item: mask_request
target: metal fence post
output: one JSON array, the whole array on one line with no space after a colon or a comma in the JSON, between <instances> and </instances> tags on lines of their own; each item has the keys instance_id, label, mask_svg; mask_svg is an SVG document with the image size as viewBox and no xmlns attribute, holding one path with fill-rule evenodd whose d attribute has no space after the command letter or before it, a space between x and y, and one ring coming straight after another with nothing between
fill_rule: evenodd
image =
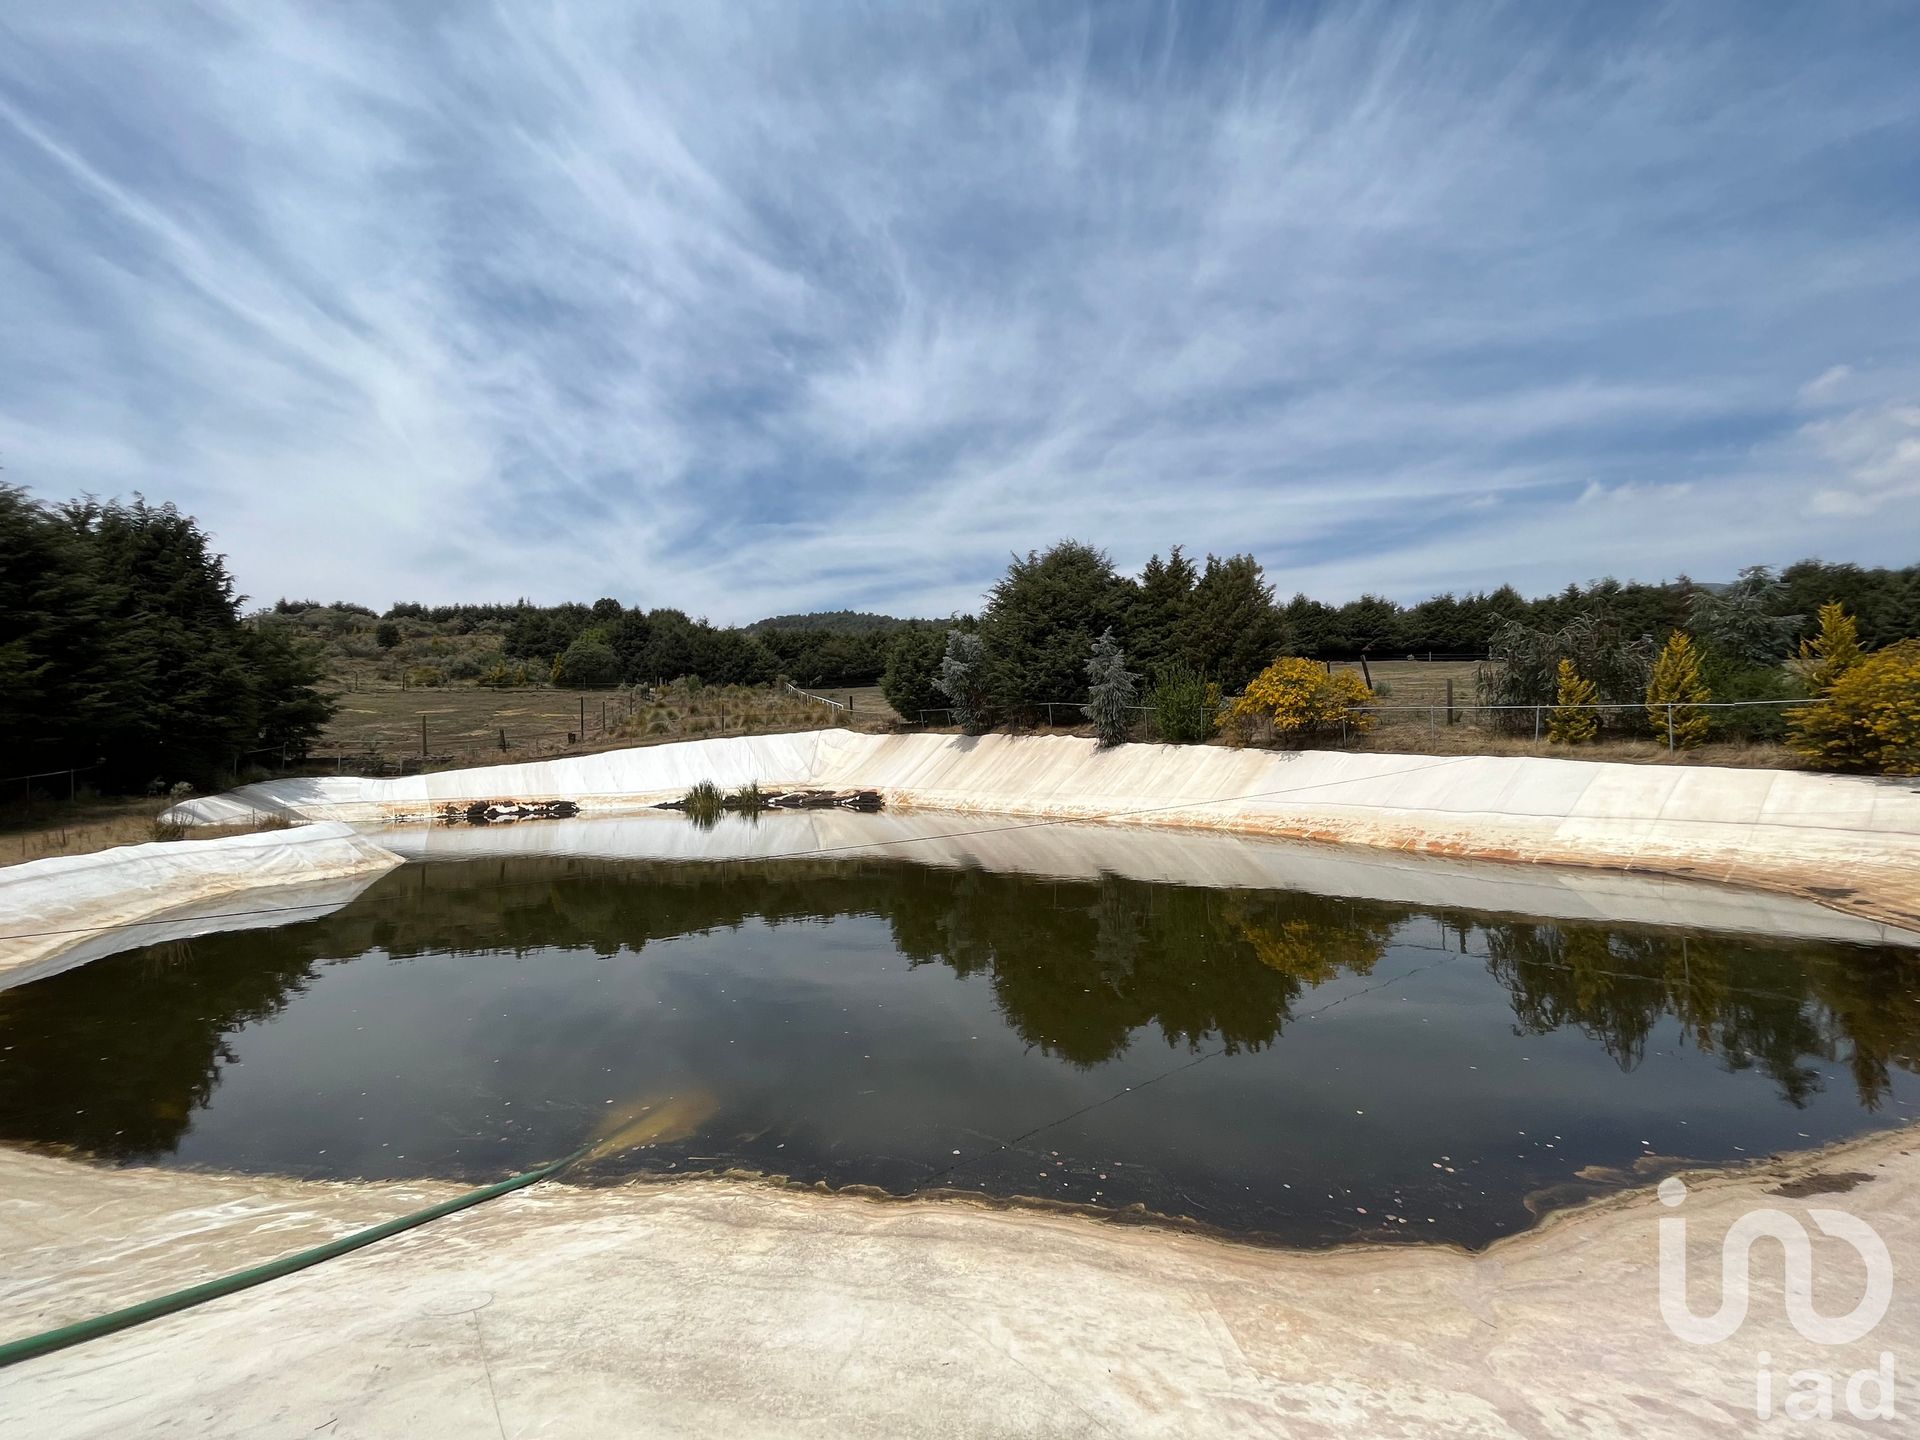
<instances>
[{"instance_id":1,"label":"metal fence post","mask_svg":"<svg viewBox=\"0 0 1920 1440\"><path fill-rule=\"evenodd\" d=\"M1542 706L1534 705L1534 739L1536 743L1541 739Z\"/></svg>"},{"instance_id":2,"label":"metal fence post","mask_svg":"<svg viewBox=\"0 0 1920 1440\"><path fill-rule=\"evenodd\" d=\"M1673 702L1669 702L1666 707L1667 715L1667 729L1668 747L1671 754L1675 749L1674 710Z\"/></svg>"}]
</instances>

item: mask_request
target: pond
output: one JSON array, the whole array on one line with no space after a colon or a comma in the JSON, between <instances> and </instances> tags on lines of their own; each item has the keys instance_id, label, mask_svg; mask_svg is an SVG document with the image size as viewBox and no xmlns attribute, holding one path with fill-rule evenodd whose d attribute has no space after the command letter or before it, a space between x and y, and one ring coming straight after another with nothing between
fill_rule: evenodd
<instances>
[{"instance_id":1,"label":"pond","mask_svg":"<svg viewBox=\"0 0 1920 1440\"><path fill-rule=\"evenodd\" d=\"M1262 884L1206 884L1113 873L1039 874L884 853L691 860L487 852L395 869L333 913L132 948L0 993L0 1138L118 1160L319 1177L494 1179L572 1151L615 1119L656 1116L634 1146L594 1160L580 1180L735 1169L898 1194L948 1189L1165 1217L1293 1245L1365 1238L1486 1244L1561 1202L1688 1165L1759 1159L1906 1121L1920 1097L1920 952L1902 945L1510 912ZM1404 863L1374 891L1434 890Z\"/></svg>"}]
</instances>

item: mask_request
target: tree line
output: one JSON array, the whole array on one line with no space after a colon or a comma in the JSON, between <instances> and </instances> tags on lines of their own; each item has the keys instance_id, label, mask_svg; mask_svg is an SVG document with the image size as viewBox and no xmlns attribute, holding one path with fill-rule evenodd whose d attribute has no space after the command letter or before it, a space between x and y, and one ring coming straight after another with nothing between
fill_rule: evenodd
<instances>
[{"instance_id":1,"label":"tree line","mask_svg":"<svg viewBox=\"0 0 1920 1440\"><path fill-rule=\"evenodd\" d=\"M33 500L17 487L0 484L0 754L9 773L88 767L87 783L103 790L210 783L262 757L301 756L332 714L332 703L318 688L324 668L317 654L294 644L284 633L245 623L231 576L198 524L171 505L82 501L50 506Z\"/></svg>"},{"instance_id":2,"label":"tree line","mask_svg":"<svg viewBox=\"0 0 1920 1440\"><path fill-rule=\"evenodd\" d=\"M1730 585L1601 581L1528 600L1511 585L1403 604L1372 594L1335 607L1300 593L1283 602L1253 555L1190 557L1179 545L1127 576L1098 548L1071 540L1014 558L976 615L926 621L847 611L773 617L744 627L718 626L674 608L632 608L609 596L590 603L367 606L286 599L251 617L200 525L169 504L31 501L20 488L0 485L0 737L15 773L99 764L102 786L211 781L261 757L301 756L332 713L320 684L341 643L388 650L410 636L472 636L449 678L496 684L621 685L686 678L749 685L787 678L807 688L882 683L890 703L911 720L922 710L963 710L982 724L1052 703L1087 704L1097 679L1108 711L1138 697L1208 724L1214 698L1239 693L1277 657L1493 656L1504 683L1551 703L1556 658L1573 654L1603 700L1642 698L1652 655L1676 629L1700 636L1712 691L1720 699L1779 695L1782 658L1811 633L1820 606L1838 601L1869 651L1920 632L1920 565L1892 571L1806 560L1778 572L1749 571Z\"/></svg>"},{"instance_id":3,"label":"tree line","mask_svg":"<svg viewBox=\"0 0 1920 1440\"><path fill-rule=\"evenodd\" d=\"M1300 593L1282 603L1251 554L1194 561L1179 547L1151 558L1136 578L1121 574L1102 550L1067 540L1013 561L978 615L896 638L889 650L882 684L891 704L910 719L922 711L951 711L963 726L1031 715L1046 704L1086 705L1101 675L1106 695L1124 673L1141 678L1140 695L1151 702L1209 684L1224 697L1240 693L1279 656L1319 660L1451 656L1488 659L1486 703L1553 704L1558 659L1571 656L1603 701L1637 705L1644 700L1655 654L1676 631L1693 630L1701 640L1714 693L1726 699L1791 699L1786 662L1813 632L1820 606L1837 601L1856 620L1863 645L1879 648L1920 632L1920 564L1896 571L1804 560L1778 573L1756 566L1729 583L1599 581L1529 601L1510 585L1492 591L1434 596L1409 607L1373 594L1335 608ZM1123 663L1095 648L1109 635ZM1759 731L1783 722L1755 715L1748 722Z\"/></svg>"},{"instance_id":4,"label":"tree line","mask_svg":"<svg viewBox=\"0 0 1920 1440\"><path fill-rule=\"evenodd\" d=\"M560 604L394 604L382 614L348 603L281 600L273 609L283 616L323 612L347 629L378 630L383 647L412 634L490 637L490 653L447 677L497 684L633 685L690 676L708 683L759 684L783 677L809 689L884 683L900 713L952 708L952 699L933 685L952 629L982 636L981 697L1003 708L1087 699L1086 665L1093 642L1111 628L1128 667L1150 683L1167 671L1188 671L1234 694L1278 654L1318 659L1488 657L1511 626L1550 635L1587 622L1654 648L1687 624L1701 599L1740 588L1679 580L1651 583L1605 579L1529 600L1514 587L1437 595L1408 606L1371 593L1336 607L1300 593L1282 602L1253 555L1190 557L1179 545L1127 576L1095 547L1069 541L1014 559L977 614L926 620L844 611L770 617L741 627L718 626L678 609L629 607L612 597ZM1920 631L1920 565L1894 571L1807 560L1768 577L1767 613L1791 619L1786 650L1807 632L1820 604L1837 599L1857 618L1863 643L1874 648Z\"/></svg>"}]
</instances>

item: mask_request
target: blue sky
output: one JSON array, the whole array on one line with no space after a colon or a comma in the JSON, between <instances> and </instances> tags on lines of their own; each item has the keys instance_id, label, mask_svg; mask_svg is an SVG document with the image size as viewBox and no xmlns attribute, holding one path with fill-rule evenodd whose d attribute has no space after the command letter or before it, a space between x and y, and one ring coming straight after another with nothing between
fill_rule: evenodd
<instances>
[{"instance_id":1,"label":"blue sky","mask_svg":"<svg viewBox=\"0 0 1920 1440\"><path fill-rule=\"evenodd\" d=\"M1909 4L937 5L26 4L0 11L0 466L34 492L170 498L204 519L250 595L395 600L620 598L733 620L835 606L929 614L972 608L1009 556L1069 535L1103 545L1129 570L1166 545L1256 553L1279 588L1340 600L1516 583L1533 592L1599 576L1726 578L1738 565L1803 557L1911 564L1920 545L1920 7Z\"/></svg>"}]
</instances>

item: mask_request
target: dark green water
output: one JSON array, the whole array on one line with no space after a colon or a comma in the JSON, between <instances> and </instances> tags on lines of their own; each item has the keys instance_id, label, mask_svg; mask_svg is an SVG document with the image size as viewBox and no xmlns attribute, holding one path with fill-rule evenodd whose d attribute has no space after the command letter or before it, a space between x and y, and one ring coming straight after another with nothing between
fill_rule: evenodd
<instances>
[{"instance_id":1,"label":"dark green water","mask_svg":"<svg viewBox=\"0 0 1920 1440\"><path fill-rule=\"evenodd\" d=\"M1907 1118L1919 1097L1920 969L1912 951L1521 919L1298 895L1122 881L1064 882L878 860L702 864L490 859L408 865L327 918L134 950L0 994L0 1139L67 1146L114 1159L334 1177L496 1177L573 1150L613 1111L670 1097L706 1118L692 1134L625 1154L595 1173L741 1168L902 1193L935 1186L1146 1210L1306 1245L1373 1236L1480 1244L1532 1222L1529 1203L1656 1172L1671 1159L1730 1161L1810 1147Z\"/></svg>"}]
</instances>

